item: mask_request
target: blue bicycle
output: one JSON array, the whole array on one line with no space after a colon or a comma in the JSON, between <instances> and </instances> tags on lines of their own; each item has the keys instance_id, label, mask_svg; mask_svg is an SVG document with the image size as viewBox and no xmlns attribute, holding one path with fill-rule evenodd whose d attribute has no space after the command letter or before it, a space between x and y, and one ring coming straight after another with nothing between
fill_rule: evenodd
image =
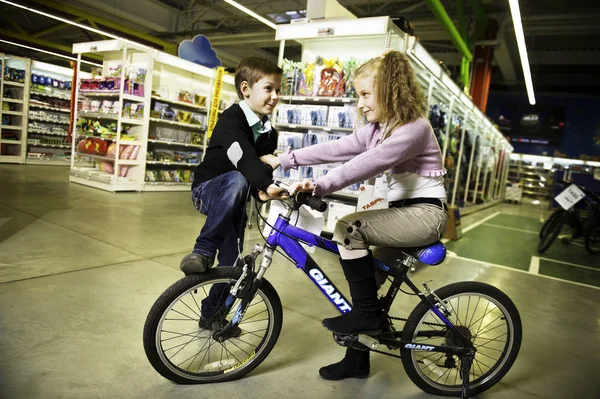
<instances>
[{"instance_id":1,"label":"blue bicycle","mask_svg":"<svg viewBox=\"0 0 600 399\"><path fill-rule=\"evenodd\" d=\"M264 246L257 244L249 255L239 258L236 266L214 268L203 274L189 275L176 282L161 295L153 306L146 320L143 336L145 352L152 366L164 377L177 383L196 384L236 380L253 370L269 355L279 337L283 317L281 301L275 289L264 277L271 264L274 253L279 247L341 313L351 311L351 304L303 247L301 243L338 254L337 245L331 241L303 230L290 223L291 214L304 205L323 212L328 205L320 199L300 192L284 202L287 210L278 216ZM522 327L518 310L508 296L495 287L479 282L457 282L432 291L425 282L423 293L408 277L408 271L418 263L434 266L442 263L446 255L445 247L440 242L421 248L404 248L396 264L388 265L375 259L373 267L387 277L388 291L380 298L387 322L382 334L375 336L357 335L345 336L333 335L338 344L400 358L409 378L425 392L438 395L467 397L478 394L494 386L511 368L519 352L522 336ZM418 296L420 302L406 319L392 316L392 307L398 291ZM405 284L413 293L401 290L401 284ZM404 323L401 331L396 324Z\"/></svg>"}]
</instances>

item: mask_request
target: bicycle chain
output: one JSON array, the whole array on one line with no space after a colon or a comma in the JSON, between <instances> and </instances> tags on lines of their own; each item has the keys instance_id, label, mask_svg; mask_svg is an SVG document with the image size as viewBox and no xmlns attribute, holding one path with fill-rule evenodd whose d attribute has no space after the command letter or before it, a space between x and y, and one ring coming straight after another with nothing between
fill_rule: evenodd
<instances>
[{"instance_id":1,"label":"bicycle chain","mask_svg":"<svg viewBox=\"0 0 600 399\"><path fill-rule=\"evenodd\" d=\"M356 350L363 351L368 351L377 353L396 358L401 359L401 356L386 352L381 351L374 349L369 349L364 346L351 346L351 348ZM441 327L447 327L444 325L435 323L427 322L422 323L430 326ZM402 318L390 316L388 316L389 319L394 320L402 321L406 322L407 320L406 318Z\"/></svg>"}]
</instances>

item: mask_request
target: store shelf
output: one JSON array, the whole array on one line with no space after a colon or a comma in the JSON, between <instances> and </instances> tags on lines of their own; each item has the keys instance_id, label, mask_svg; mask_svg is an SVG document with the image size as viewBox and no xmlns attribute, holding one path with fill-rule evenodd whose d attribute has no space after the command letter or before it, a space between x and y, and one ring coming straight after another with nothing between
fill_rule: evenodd
<instances>
[{"instance_id":1,"label":"store shelf","mask_svg":"<svg viewBox=\"0 0 600 399\"><path fill-rule=\"evenodd\" d=\"M196 166L199 164L197 163L175 162L155 161L146 161L146 164L149 165L165 165L190 166Z\"/></svg>"},{"instance_id":2,"label":"store shelf","mask_svg":"<svg viewBox=\"0 0 600 399\"><path fill-rule=\"evenodd\" d=\"M73 147L70 145L60 144L51 144L41 143L35 144L31 143L27 143L28 145L29 146L34 148L37 147L41 147L58 148L62 148L69 149Z\"/></svg>"},{"instance_id":3,"label":"store shelf","mask_svg":"<svg viewBox=\"0 0 600 399\"><path fill-rule=\"evenodd\" d=\"M12 140L1 140L0 138L0 143L3 144L20 145L22 144L22 141Z\"/></svg>"},{"instance_id":4,"label":"store shelf","mask_svg":"<svg viewBox=\"0 0 600 399\"><path fill-rule=\"evenodd\" d=\"M32 157L28 157L27 156L26 161L27 164L38 165L61 166L70 166L71 159L64 159L48 158L42 157L44 158Z\"/></svg>"},{"instance_id":5,"label":"store shelf","mask_svg":"<svg viewBox=\"0 0 600 399\"><path fill-rule=\"evenodd\" d=\"M0 163L9 163L22 164L23 162L23 158L20 156L16 156L8 155L10 156L0 155Z\"/></svg>"},{"instance_id":6,"label":"store shelf","mask_svg":"<svg viewBox=\"0 0 600 399\"><path fill-rule=\"evenodd\" d=\"M187 143L176 142L161 140L153 139L149 139L148 142L150 143L161 144L177 146L189 147L202 149L204 147L203 145L199 145Z\"/></svg>"},{"instance_id":7,"label":"store shelf","mask_svg":"<svg viewBox=\"0 0 600 399\"><path fill-rule=\"evenodd\" d=\"M5 130L22 130L22 126L6 125L0 125L0 129Z\"/></svg>"},{"instance_id":8,"label":"store shelf","mask_svg":"<svg viewBox=\"0 0 600 399\"><path fill-rule=\"evenodd\" d=\"M22 112L14 111L8 111L2 110L1 112L0 110L0 114L5 115L10 115L23 116L23 114Z\"/></svg>"},{"instance_id":9,"label":"store shelf","mask_svg":"<svg viewBox=\"0 0 600 399\"><path fill-rule=\"evenodd\" d=\"M124 93L123 95L123 99L128 101L141 102L145 102L145 98L143 97L138 96L130 94Z\"/></svg>"},{"instance_id":10,"label":"store shelf","mask_svg":"<svg viewBox=\"0 0 600 399\"><path fill-rule=\"evenodd\" d=\"M68 133L60 133L48 132L44 132L28 131L28 134L42 135L55 136L61 136L65 137L68 136Z\"/></svg>"},{"instance_id":11,"label":"store shelf","mask_svg":"<svg viewBox=\"0 0 600 399\"><path fill-rule=\"evenodd\" d=\"M83 118L93 119L104 120L112 120L116 121L118 120L118 116L109 114L93 113L86 113L82 112L77 114L77 116Z\"/></svg>"},{"instance_id":12,"label":"store shelf","mask_svg":"<svg viewBox=\"0 0 600 399\"><path fill-rule=\"evenodd\" d=\"M96 155L77 152L76 151L76 156L86 157L101 160L112 162L115 162L116 160L115 158L111 158L109 157ZM120 165L136 165L141 164L139 160L118 159Z\"/></svg>"},{"instance_id":13,"label":"store shelf","mask_svg":"<svg viewBox=\"0 0 600 399\"><path fill-rule=\"evenodd\" d=\"M25 87L25 84L23 83L15 82L7 80L4 80L3 83L5 85L15 86L18 87Z\"/></svg>"},{"instance_id":14,"label":"store shelf","mask_svg":"<svg viewBox=\"0 0 600 399\"><path fill-rule=\"evenodd\" d=\"M119 97L119 93L117 90L116 92L110 91L85 91L81 90L80 89L79 94L84 96L87 97L108 97L106 98L113 97Z\"/></svg>"},{"instance_id":15,"label":"store shelf","mask_svg":"<svg viewBox=\"0 0 600 399\"><path fill-rule=\"evenodd\" d=\"M76 183L111 192L128 191L140 191L140 184L135 182L123 182L119 181L115 183L100 178L96 176L75 172L71 170L69 178L70 182ZM106 174L109 178L113 176Z\"/></svg>"},{"instance_id":16,"label":"store shelf","mask_svg":"<svg viewBox=\"0 0 600 399\"><path fill-rule=\"evenodd\" d=\"M107 141L115 141L118 139L114 138L111 138L101 137L89 135L82 134L78 134L77 137L82 137L95 139ZM140 141L134 140L127 140L121 139L120 142L121 145L141 145Z\"/></svg>"},{"instance_id":17,"label":"store shelf","mask_svg":"<svg viewBox=\"0 0 600 399\"><path fill-rule=\"evenodd\" d=\"M201 131L205 130L204 126L199 125L195 125L172 121L156 118L150 118L151 122L167 124L184 127L193 129Z\"/></svg>"},{"instance_id":18,"label":"store shelf","mask_svg":"<svg viewBox=\"0 0 600 399\"><path fill-rule=\"evenodd\" d=\"M51 111L60 112L69 113L71 112L70 109L53 107L41 105L38 105L34 103L30 103L29 106L31 108L37 108Z\"/></svg>"},{"instance_id":19,"label":"store shelf","mask_svg":"<svg viewBox=\"0 0 600 399\"><path fill-rule=\"evenodd\" d=\"M164 192L169 191L182 192L186 192L190 191L191 187L191 183L186 183L164 182L145 182L144 187L144 191L155 192Z\"/></svg>"},{"instance_id":20,"label":"store shelf","mask_svg":"<svg viewBox=\"0 0 600 399\"><path fill-rule=\"evenodd\" d=\"M175 100L171 100L163 98L159 96L152 96L152 99L155 100L166 103L176 105L183 106L199 111L203 111L205 112L209 109L206 107L202 107L189 103Z\"/></svg>"},{"instance_id":21,"label":"store shelf","mask_svg":"<svg viewBox=\"0 0 600 399\"><path fill-rule=\"evenodd\" d=\"M47 93L38 92L34 91L30 91L30 96L34 96L35 95L52 98L64 100L70 100L71 98L71 93L69 92L65 92L65 94Z\"/></svg>"},{"instance_id":22,"label":"store shelf","mask_svg":"<svg viewBox=\"0 0 600 399\"><path fill-rule=\"evenodd\" d=\"M356 128L342 128L338 127L320 126L307 125L295 124L284 124L276 123L274 124L277 129L282 128L296 129L317 130L329 131L344 132L353 132Z\"/></svg>"},{"instance_id":23,"label":"store shelf","mask_svg":"<svg viewBox=\"0 0 600 399\"><path fill-rule=\"evenodd\" d=\"M332 97L298 96L281 96L279 101L298 101L303 102L338 103L356 103L358 98L350 97Z\"/></svg>"},{"instance_id":24,"label":"store shelf","mask_svg":"<svg viewBox=\"0 0 600 399\"><path fill-rule=\"evenodd\" d=\"M70 122L64 121L59 121L51 120L48 118L44 118L30 115L28 120L42 122L46 123L57 124L66 125L70 125Z\"/></svg>"},{"instance_id":25,"label":"store shelf","mask_svg":"<svg viewBox=\"0 0 600 399\"><path fill-rule=\"evenodd\" d=\"M21 99L6 98L2 98L2 102L15 103L19 104L23 104L23 100Z\"/></svg>"}]
</instances>

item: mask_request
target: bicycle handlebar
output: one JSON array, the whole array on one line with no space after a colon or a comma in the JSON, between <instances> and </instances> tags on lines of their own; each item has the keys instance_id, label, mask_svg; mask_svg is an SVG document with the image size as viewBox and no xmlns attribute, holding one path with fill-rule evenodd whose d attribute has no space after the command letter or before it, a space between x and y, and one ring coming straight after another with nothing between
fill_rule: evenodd
<instances>
[{"instance_id":1,"label":"bicycle handlebar","mask_svg":"<svg viewBox=\"0 0 600 399\"><path fill-rule=\"evenodd\" d=\"M311 193L303 192L296 192L295 194L290 196L297 204L302 205L306 205L315 210L320 212L324 212L327 210L328 204L319 197L314 197ZM274 183L277 186L285 189L289 192L289 183L279 180L275 180Z\"/></svg>"}]
</instances>

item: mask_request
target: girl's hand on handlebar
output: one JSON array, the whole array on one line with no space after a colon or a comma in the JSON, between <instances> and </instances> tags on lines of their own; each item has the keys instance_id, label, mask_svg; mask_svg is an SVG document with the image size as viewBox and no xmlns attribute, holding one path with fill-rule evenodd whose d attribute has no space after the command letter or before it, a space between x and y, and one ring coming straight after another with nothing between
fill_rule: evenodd
<instances>
[{"instance_id":1,"label":"girl's hand on handlebar","mask_svg":"<svg viewBox=\"0 0 600 399\"><path fill-rule=\"evenodd\" d=\"M313 192L315 188L314 183L309 179L305 179L301 182L299 182L291 183L289 187L289 191L292 196L296 191L303 192Z\"/></svg>"}]
</instances>

